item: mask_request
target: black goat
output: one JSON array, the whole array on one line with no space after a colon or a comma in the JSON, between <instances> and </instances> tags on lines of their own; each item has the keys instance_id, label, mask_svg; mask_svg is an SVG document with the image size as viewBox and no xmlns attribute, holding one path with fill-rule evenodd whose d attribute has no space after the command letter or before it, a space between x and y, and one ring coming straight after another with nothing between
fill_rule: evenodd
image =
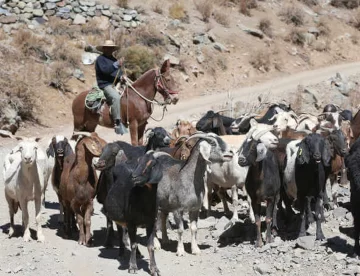
<instances>
[{"instance_id":1,"label":"black goat","mask_svg":"<svg viewBox=\"0 0 360 276\"><path fill-rule=\"evenodd\" d=\"M270 106L266 112L261 118L257 118L256 120L259 124L260 123L271 125L277 120L273 116L277 114L282 110L287 112L291 110L290 106L288 106L284 104L275 104ZM237 132L241 134L246 134L249 130L251 128L250 121L256 115L243 115L236 119L232 122L231 126L230 126L233 132Z\"/></svg>"},{"instance_id":2,"label":"black goat","mask_svg":"<svg viewBox=\"0 0 360 276\"><path fill-rule=\"evenodd\" d=\"M233 134L230 127L232 123L234 120L233 118L221 115L220 114L210 110L197 122L196 127L197 130L200 131L207 133L211 132L220 135Z\"/></svg>"},{"instance_id":3,"label":"black goat","mask_svg":"<svg viewBox=\"0 0 360 276\"><path fill-rule=\"evenodd\" d=\"M340 112L340 116L341 115L343 120L347 121L351 121L353 118L352 112L349 110L344 110Z\"/></svg>"},{"instance_id":4,"label":"black goat","mask_svg":"<svg viewBox=\"0 0 360 276\"><path fill-rule=\"evenodd\" d=\"M281 183L278 160L276 156L271 149L267 149L265 145L255 140L248 141L245 141L239 156L239 166L249 166L249 170L246 178L245 185L247 191L251 199L253 211L254 211L257 234L256 246L260 248L263 244L261 236L261 202L267 201L266 218L267 229L266 238L266 243L271 243L271 234L272 228L277 230L277 211L276 207L280 198L280 191Z\"/></svg>"},{"instance_id":5,"label":"black goat","mask_svg":"<svg viewBox=\"0 0 360 276\"><path fill-rule=\"evenodd\" d=\"M74 152L69 143L67 138L62 136L53 136L51 141L46 151L47 157L53 157L55 161L54 166L52 171L51 182L55 192L59 197L58 193L60 184L60 180L63 169L65 157L69 156L74 153ZM59 198L60 212L59 218L58 220L60 223L63 222L63 207ZM73 220L73 227L77 229L75 220Z\"/></svg>"},{"instance_id":6,"label":"black goat","mask_svg":"<svg viewBox=\"0 0 360 276\"><path fill-rule=\"evenodd\" d=\"M350 181L350 185L351 195L350 197L351 209L354 221L354 239L355 241L354 250L357 255L360 255L359 237L360 233L360 173L360 137L355 142L350 149L349 154L345 158L345 164L347 168L347 176Z\"/></svg>"},{"instance_id":7,"label":"black goat","mask_svg":"<svg viewBox=\"0 0 360 276\"><path fill-rule=\"evenodd\" d=\"M147 246L149 251L151 275L159 275L159 271L156 265L155 259L153 242L155 233L154 229L157 211L156 197L157 189L157 185L162 175L160 170L158 176L146 182L137 182L138 186L133 182L132 173L137 164L136 160L129 160L114 167L112 172L114 182L108 192L104 202L104 211L105 215L119 226L127 227L131 244L131 253L129 265L129 273L136 273L138 269L136 262L137 249L136 236L137 227L145 224L148 242ZM150 170L152 166L151 165L145 169ZM119 236L123 232L120 229ZM122 227L117 228L122 229Z\"/></svg>"},{"instance_id":8,"label":"black goat","mask_svg":"<svg viewBox=\"0 0 360 276\"><path fill-rule=\"evenodd\" d=\"M96 194L97 199L100 204L104 204L105 200L112 185L114 183L112 171L115 165L120 163L121 161L130 160L135 160L145 154L149 150L153 150L168 146L170 142L170 138L165 129L159 127L152 129L148 136L148 142L146 146L133 146L125 142L120 141L109 143L105 146L101 155L95 167L97 169L102 171L99 177ZM107 228L106 237L104 245L107 247L112 247L113 232L114 233L112 220L107 217ZM119 255L123 254L125 247L122 237L122 228L117 225L120 240ZM137 253L141 256L140 252Z\"/></svg>"},{"instance_id":9,"label":"black goat","mask_svg":"<svg viewBox=\"0 0 360 276\"><path fill-rule=\"evenodd\" d=\"M299 237L306 235L306 218L309 223L313 221L313 218L311 210L311 199L315 197L315 215L317 228L316 231L316 240L322 240L325 238L321 228L321 224L323 217L323 201L324 197L326 180L331 172L331 167L330 163L331 157L331 148L328 141L319 134L317 133L312 133L306 137L300 142L295 163L295 178L297 189L297 199L299 202L301 219L302 219L299 233Z\"/></svg>"}]
</instances>

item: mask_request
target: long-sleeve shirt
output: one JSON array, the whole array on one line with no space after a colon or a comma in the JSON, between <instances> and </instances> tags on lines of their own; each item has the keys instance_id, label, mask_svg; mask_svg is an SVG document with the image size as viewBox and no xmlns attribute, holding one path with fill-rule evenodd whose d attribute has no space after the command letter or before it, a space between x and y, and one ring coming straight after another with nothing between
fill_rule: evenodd
<instances>
[{"instance_id":1,"label":"long-sleeve shirt","mask_svg":"<svg viewBox=\"0 0 360 276\"><path fill-rule=\"evenodd\" d=\"M109 57L104 55L100 55L96 60L95 65L96 77L97 83L99 88L102 89L107 86L113 84L117 74L118 70L120 71L118 75L118 77L115 83L116 84L120 79L121 74L122 76L122 71L119 68L119 64L117 60L113 57Z\"/></svg>"}]
</instances>

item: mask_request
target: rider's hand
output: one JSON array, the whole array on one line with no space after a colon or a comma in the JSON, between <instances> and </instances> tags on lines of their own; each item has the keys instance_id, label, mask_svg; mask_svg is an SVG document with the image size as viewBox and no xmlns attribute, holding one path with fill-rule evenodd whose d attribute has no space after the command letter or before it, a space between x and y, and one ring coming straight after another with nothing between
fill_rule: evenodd
<instances>
[{"instance_id":1,"label":"rider's hand","mask_svg":"<svg viewBox=\"0 0 360 276\"><path fill-rule=\"evenodd\" d=\"M123 66L122 65L124 61L124 58L122 57L119 59L118 60L119 66Z\"/></svg>"}]
</instances>

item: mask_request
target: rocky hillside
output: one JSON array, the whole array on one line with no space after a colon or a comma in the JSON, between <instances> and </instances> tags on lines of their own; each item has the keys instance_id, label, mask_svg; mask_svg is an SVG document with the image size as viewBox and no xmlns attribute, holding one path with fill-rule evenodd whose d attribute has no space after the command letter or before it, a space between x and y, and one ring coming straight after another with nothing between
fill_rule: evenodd
<instances>
[{"instance_id":1,"label":"rocky hillside","mask_svg":"<svg viewBox=\"0 0 360 276\"><path fill-rule=\"evenodd\" d=\"M181 88L181 98L233 90L265 80L308 69L357 60L360 23L360 14L357 1L341 0L325 1L321 0L285 1L234 0L210 1L201 0L163 1L117 0L86 1L64 0L9 0L1 4L0 15L1 30L0 37L0 56L2 60L0 98L1 128L11 130L21 124L19 119L48 125L54 122L69 122L71 115L71 101L77 93L90 88L94 83L93 62L97 54L85 52L91 45L96 45L109 38L114 40L122 47L116 56L124 56L128 75L135 79L148 69L159 65L163 59L170 58L178 84Z\"/></svg>"}]
</instances>

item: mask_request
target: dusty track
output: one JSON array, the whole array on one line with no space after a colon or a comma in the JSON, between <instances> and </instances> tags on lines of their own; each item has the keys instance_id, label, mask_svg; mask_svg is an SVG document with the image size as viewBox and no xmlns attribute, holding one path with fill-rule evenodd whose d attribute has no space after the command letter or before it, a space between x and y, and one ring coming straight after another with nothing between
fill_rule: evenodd
<instances>
[{"instance_id":1,"label":"dusty track","mask_svg":"<svg viewBox=\"0 0 360 276\"><path fill-rule=\"evenodd\" d=\"M101 213L99 204L95 203L95 212L92 218L92 229L94 233L95 245L92 249L78 246L76 240L64 240L57 224L58 205L56 197L50 184L46 193L47 207L43 215L44 233L46 240L45 244L40 244L35 241L25 244L20 237L9 239L5 233L9 219L7 205L3 192L3 184L1 179L0 184L0 224L3 230L0 234L0 275L8 275L19 269L17 275L104 275L127 274L127 259L121 262L119 271L119 262L117 258L117 248L111 249L103 249L105 218ZM290 249L285 255L272 248L270 254L257 252L252 245L248 243L237 246L229 246L218 249L215 241L211 236L208 229L201 229L198 236L200 246L203 250L201 256L193 256L189 254L182 258L175 257L175 241L177 236L175 231L169 231L172 242L169 247L156 253L156 258L162 275L254 275L253 265L257 262L266 262L271 265L271 270L275 272L274 263L284 259L285 267L287 262L292 263L285 257L293 258L298 257L299 263L294 262L287 270L278 270L274 275L320 275L319 273L334 275L343 271L346 267L345 257L339 262L339 268L334 267L334 263L325 251L325 247L318 247L313 251L307 253L306 258L294 256L296 250ZM295 88L298 84L307 85L314 84L328 79L338 72L348 75L360 73L360 63L349 63L305 72L270 81L251 87L245 87L232 92L233 100L254 101L258 95L270 92L273 97L287 98L286 92ZM150 120L149 126L163 126L169 129L179 117L188 117L205 111L211 107L226 102L227 92L190 99L181 99L176 106L170 106L163 121L159 123ZM68 125L55 128L39 129L31 128L21 132L24 135L44 136L42 143L44 147L53 134L62 134L68 136L72 133L72 121ZM347 239L352 246L352 240L341 234L338 229L339 221L332 220L323 228L327 237L338 236L345 241L343 250L345 254L350 247L346 242ZM0 166L2 167L4 155L15 145L15 141L0 138ZM118 139L129 141L129 136L120 137L115 135L112 130L98 127L98 133L109 142ZM138 262L140 270L138 275L147 275L148 257L147 251L141 244L140 249L145 258ZM33 202L29 204L30 222L34 226ZM190 234L185 230L186 251L189 251ZM161 118L161 110L156 108L154 118ZM21 212L15 218L17 225L21 224ZM283 242L281 246L292 246L292 242ZM142 244L144 231L140 230ZM221 216L221 212L216 212L216 216Z\"/></svg>"}]
</instances>

